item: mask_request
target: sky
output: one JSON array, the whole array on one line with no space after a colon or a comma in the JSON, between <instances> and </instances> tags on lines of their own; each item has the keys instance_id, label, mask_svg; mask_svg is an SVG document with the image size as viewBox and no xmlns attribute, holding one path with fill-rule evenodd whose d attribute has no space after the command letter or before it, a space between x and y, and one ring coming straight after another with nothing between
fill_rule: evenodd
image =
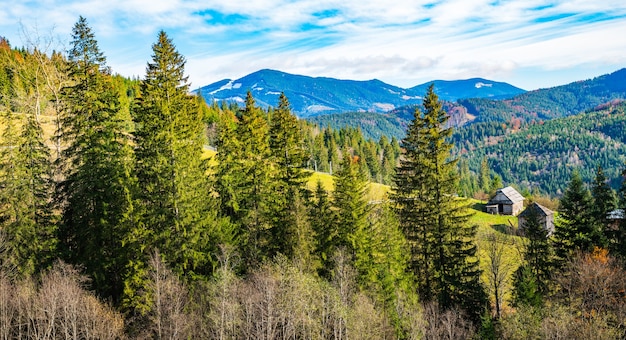
<instances>
[{"instance_id":1,"label":"sky","mask_svg":"<svg viewBox=\"0 0 626 340\"><path fill-rule=\"evenodd\" d=\"M346 0L58 0L0 0L0 36L7 37L12 46L36 46L44 50L66 51L71 40L71 30L81 14L93 29L100 48L114 72L131 77L143 77L147 63L152 59L152 47L160 30L164 30L172 39L178 50L187 59L186 70L193 89L227 78L236 79L261 69L273 69L295 74L358 80L378 79L390 84L406 88L434 80L453 80L477 77L506 82L527 90L556 86L591 78L626 67L626 0L575 0L555 1L533 0L396 0L392 1Z\"/></svg>"}]
</instances>

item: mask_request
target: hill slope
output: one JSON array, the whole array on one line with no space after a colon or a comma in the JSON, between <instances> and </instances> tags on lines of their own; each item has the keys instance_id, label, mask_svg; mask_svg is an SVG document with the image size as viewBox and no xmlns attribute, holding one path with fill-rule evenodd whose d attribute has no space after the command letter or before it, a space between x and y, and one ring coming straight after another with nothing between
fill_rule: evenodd
<instances>
[{"instance_id":1,"label":"hill slope","mask_svg":"<svg viewBox=\"0 0 626 340\"><path fill-rule=\"evenodd\" d=\"M434 83L434 90L441 100L450 101L454 101L465 98L481 98L500 99L512 97L526 92L525 90L518 88L507 83L491 81L481 78L471 78L473 79L450 81L436 80L416 86L410 89L417 93L425 93L428 87Z\"/></svg>"},{"instance_id":2,"label":"hill slope","mask_svg":"<svg viewBox=\"0 0 626 340\"><path fill-rule=\"evenodd\" d=\"M493 172L501 176L505 184L514 184L528 188L539 188L548 193L559 194L563 192L574 169L578 169L585 181L591 182L595 174L596 167L600 165L604 168L605 174L611 180L614 187L619 186L620 174L626 159L626 101L576 115L523 126L518 130L505 129L499 123L471 125L458 131L455 135L456 151L469 161L470 168L477 172L483 157L487 158Z\"/></svg>"},{"instance_id":3,"label":"hill slope","mask_svg":"<svg viewBox=\"0 0 626 340\"><path fill-rule=\"evenodd\" d=\"M545 120L573 115L592 108L615 99L626 99L626 69L622 69L613 73L600 76L593 79L576 82L556 87L527 92L506 100L493 100L482 98L461 99L457 102L466 108L468 113L477 117L476 122L497 121L505 122L517 117L524 121Z\"/></svg>"}]
</instances>

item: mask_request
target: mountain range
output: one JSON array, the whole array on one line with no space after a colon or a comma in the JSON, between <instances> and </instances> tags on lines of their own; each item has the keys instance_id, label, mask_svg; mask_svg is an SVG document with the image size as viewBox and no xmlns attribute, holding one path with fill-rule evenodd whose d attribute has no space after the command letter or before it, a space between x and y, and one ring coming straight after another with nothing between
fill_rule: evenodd
<instances>
[{"instance_id":1,"label":"mountain range","mask_svg":"<svg viewBox=\"0 0 626 340\"><path fill-rule=\"evenodd\" d=\"M434 84L435 91L442 100L451 101L467 98L507 98L526 92L521 89L506 83L477 78L465 80L449 81L436 80L405 89L375 79L366 81L342 80L324 77L311 77L286 73L274 70L264 69L235 80L225 79L199 88L195 91L202 95L208 103L225 101L243 104L247 92L250 90L258 105L264 107L277 106L280 93L284 92L290 102L294 113L302 118L334 113L351 112L366 112L383 113L406 106L419 105L429 85Z\"/></svg>"},{"instance_id":2,"label":"mountain range","mask_svg":"<svg viewBox=\"0 0 626 340\"><path fill-rule=\"evenodd\" d=\"M505 99L475 98L462 98L455 101L443 101L443 107L450 116L449 125L459 127L469 124L496 123L517 124L548 120L575 115L607 104L621 101L626 99L626 69L622 69L612 73L555 87L530 91ZM340 128L344 126L359 126L368 137L375 138L382 135L393 136L397 138L403 138L403 129L412 118L416 105L400 107L386 113L375 115L362 116L351 114L332 114L307 118L313 122L322 126L331 126L335 128ZM390 124L395 126L389 128Z\"/></svg>"}]
</instances>

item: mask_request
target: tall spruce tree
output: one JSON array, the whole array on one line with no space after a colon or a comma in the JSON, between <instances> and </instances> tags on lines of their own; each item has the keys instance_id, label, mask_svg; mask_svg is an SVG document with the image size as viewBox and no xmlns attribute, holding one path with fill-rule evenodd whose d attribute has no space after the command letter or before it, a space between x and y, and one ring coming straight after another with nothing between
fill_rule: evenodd
<instances>
[{"instance_id":1,"label":"tall spruce tree","mask_svg":"<svg viewBox=\"0 0 626 340\"><path fill-rule=\"evenodd\" d=\"M244 108L240 111L240 117L234 125L230 125L227 118L222 125L218 150L217 189L222 202L221 208L224 215L231 219L237 226L237 241L240 253L244 259L244 266L250 269L259 264L266 258L275 252L275 245L271 243L272 238L271 219L271 187L275 164L272 160L272 155L269 143L269 125L262 109L256 106L255 101L250 92L248 92Z\"/></svg>"},{"instance_id":2,"label":"tall spruce tree","mask_svg":"<svg viewBox=\"0 0 626 340\"><path fill-rule=\"evenodd\" d=\"M332 204L336 211L335 219L333 228L336 228L336 236L333 243L334 249L345 248L349 254L354 255L357 247L361 245L359 236L363 235L363 231L366 227L368 222L367 218L369 210L366 198L368 185L365 173L362 164L362 159L357 156L352 156L347 150L343 152L344 156L339 169L334 176L335 184Z\"/></svg>"},{"instance_id":3,"label":"tall spruce tree","mask_svg":"<svg viewBox=\"0 0 626 340\"><path fill-rule=\"evenodd\" d=\"M62 90L65 109L62 120L61 138L68 147L63 151L62 163L64 179L59 185L62 211L62 224L59 228L59 240L62 256L71 263L83 265L86 271L91 277L94 288L103 296L110 298L117 302L122 292L122 279L127 261L123 240L132 221L133 204L131 199L133 154L127 123L120 116L119 100L103 55L99 49L93 33L85 18L80 17L73 29L71 48L68 53L69 71L73 85Z\"/></svg>"},{"instance_id":4,"label":"tall spruce tree","mask_svg":"<svg viewBox=\"0 0 626 340\"><path fill-rule=\"evenodd\" d=\"M609 239L610 242L609 245L614 254L626 259L626 218L622 217L622 219L615 222L615 224L612 229L614 230L612 234ZM621 211L623 216L626 212L626 167L622 171L621 176L622 182L618 194L618 207Z\"/></svg>"},{"instance_id":5,"label":"tall spruce tree","mask_svg":"<svg viewBox=\"0 0 626 340\"><path fill-rule=\"evenodd\" d=\"M337 231L334 227L334 213L328 193L324 188L321 181L317 180L314 197L309 203L309 221L315 235L315 250L314 252L320 263L320 275L326 278L330 278L330 274L332 271L332 265L331 260L336 250L334 244L337 235Z\"/></svg>"},{"instance_id":6,"label":"tall spruce tree","mask_svg":"<svg viewBox=\"0 0 626 340\"><path fill-rule=\"evenodd\" d=\"M140 94L133 111L136 124L135 139L137 188L136 197L140 221L136 226L129 241L140 255L132 264L132 273L127 279L127 293L131 301L144 278L150 252L158 250L163 260L179 275L189 278L210 274L212 270L211 256L211 240L214 226L218 223L210 192L208 177L208 163L202 159L204 140L204 128L202 112L193 96L188 93L189 85L184 73L185 59L176 49L172 41L162 30L153 48L152 61L148 63L145 78L141 81Z\"/></svg>"},{"instance_id":7,"label":"tall spruce tree","mask_svg":"<svg viewBox=\"0 0 626 340\"><path fill-rule=\"evenodd\" d=\"M271 157L276 166L271 177L272 192L270 196L271 241L275 252L284 254L289 258L296 256L307 259L313 250L312 232L306 220L305 203L305 192L306 174L303 169L305 158L304 145L300 128L297 119L291 112L290 105L286 96L282 93L279 98L278 108L272 112L269 127L269 142Z\"/></svg>"},{"instance_id":8,"label":"tall spruce tree","mask_svg":"<svg viewBox=\"0 0 626 340\"><path fill-rule=\"evenodd\" d=\"M552 247L548 237L548 232L540 222L538 207L535 205L530 205L527 209L525 226L524 233L528 241L523 254L524 259L531 273L534 277L534 281L540 294L547 294L549 281L551 277L553 268L552 261ZM521 273L516 277L522 277Z\"/></svg>"},{"instance_id":9,"label":"tall spruce tree","mask_svg":"<svg viewBox=\"0 0 626 340\"><path fill-rule=\"evenodd\" d=\"M53 191L52 170L49 149L45 142L40 121L42 113L46 110L49 98L47 73L52 71L48 56L34 48L27 52L12 51L0 42L0 101L0 111L4 120L1 125L4 127L0 166L0 220L1 228L6 234L5 240L9 266L14 267L16 273L26 276L45 268L53 258L56 239L54 233L56 218L51 202Z\"/></svg>"},{"instance_id":10,"label":"tall spruce tree","mask_svg":"<svg viewBox=\"0 0 626 340\"><path fill-rule=\"evenodd\" d=\"M452 145L448 140L452 133L451 129L445 127L448 117L431 85L424 100L424 112L417 109L403 141L404 155L396 172L392 196L401 228L405 234L411 250L410 268L415 275L419 295L422 301L438 301L441 308L461 307L477 321L485 307L486 295L480 283L480 272L476 256L476 247L473 242L476 227L468 225L470 215L467 201L456 197L456 161L449 158Z\"/></svg>"},{"instance_id":11,"label":"tall spruce tree","mask_svg":"<svg viewBox=\"0 0 626 340\"><path fill-rule=\"evenodd\" d=\"M478 178L478 185L479 189L484 191L485 193L489 193L491 190L491 178L490 169L488 161L489 160L485 157L484 156L481 162L480 171Z\"/></svg>"},{"instance_id":12,"label":"tall spruce tree","mask_svg":"<svg viewBox=\"0 0 626 340\"><path fill-rule=\"evenodd\" d=\"M574 171L569 184L560 202L559 213L559 220L555 227L555 250L559 262L563 262L575 251L591 251L597 245L601 235L599 230L594 222L592 214L593 209L592 204L592 199L589 190L586 188L578 171Z\"/></svg>"},{"instance_id":13,"label":"tall spruce tree","mask_svg":"<svg viewBox=\"0 0 626 340\"><path fill-rule=\"evenodd\" d=\"M16 267L21 273L26 275L38 272L52 264L55 257L56 243L56 217L54 213L52 198L54 187L52 179L52 166L48 147L44 142L43 131L36 115L30 115L22 131L20 144L18 148L18 167L22 169L20 177L19 200L21 215L16 219L11 232L12 240L11 244L20 262Z\"/></svg>"},{"instance_id":14,"label":"tall spruce tree","mask_svg":"<svg viewBox=\"0 0 626 340\"><path fill-rule=\"evenodd\" d=\"M612 238L613 230L608 215L612 211L617 207L616 197L613 189L609 186L608 181L604 173L603 168L599 165L596 171L596 175L593 182L591 190L592 200L592 213L595 225L599 229L599 233L601 237L600 246L604 247L608 246L608 240Z\"/></svg>"},{"instance_id":15,"label":"tall spruce tree","mask_svg":"<svg viewBox=\"0 0 626 340\"><path fill-rule=\"evenodd\" d=\"M15 273L22 277L31 275L45 268L53 258L56 243L54 234L55 222L51 201L53 189L51 177L52 172L48 147L44 144L42 129L33 113L22 112L18 115L5 110L0 121L4 128L0 144L0 226L3 236L4 257L2 267ZM19 124L22 131L18 134Z\"/></svg>"}]
</instances>

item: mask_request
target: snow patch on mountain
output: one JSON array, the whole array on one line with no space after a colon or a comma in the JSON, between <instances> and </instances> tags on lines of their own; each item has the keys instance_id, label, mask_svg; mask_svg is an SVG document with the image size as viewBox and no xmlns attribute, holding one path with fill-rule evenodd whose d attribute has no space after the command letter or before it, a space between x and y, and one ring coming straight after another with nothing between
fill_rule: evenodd
<instances>
[{"instance_id":1,"label":"snow patch on mountain","mask_svg":"<svg viewBox=\"0 0 626 340\"><path fill-rule=\"evenodd\" d=\"M210 95L214 95L216 93L224 90L228 90L232 89L233 85L233 81L231 79L230 81L216 90L209 92Z\"/></svg>"},{"instance_id":2,"label":"snow patch on mountain","mask_svg":"<svg viewBox=\"0 0 626 340\"><path fill-rule=\"evenodd\" d=\"M395 105L388 103L373 103L374 106L382 110L386 111L390 111L394 109L395 109Z\"/></svg>"},{"instance_id":3,"label":"snow patch on mountain","mask_svg":"<svg viewBox=\"0 0 626 340\"><path fill-rule=\"evenodd\" d=\"M231 97L223 99L225 101L233 101L241 103L244 103L245 101L244 99L238 96L234 96L236 97Z\"/></svg>"},{"instance_id":4,"label":"snow patch on mountain","mask_svg":"<svg viewBox=\"0 0 626 340\"><path fill-rule=\"evenodd\" d=\"M493 85L494 84L490 84L481 82L477 82L475 85L476 88L488 87L492 87Z\"/></svg>"},{"instance_id":5,"label":"snow patch on mountain","mask_svg":"<svg viewBox=\"0 0 626 340\"><path fill-rule=\"evenodd\" d=\"M335 110L334 108L323 105L311 105L306 107L306 110L310 112L319 112L324 111Z\"/></svg>"}]
</instances>

